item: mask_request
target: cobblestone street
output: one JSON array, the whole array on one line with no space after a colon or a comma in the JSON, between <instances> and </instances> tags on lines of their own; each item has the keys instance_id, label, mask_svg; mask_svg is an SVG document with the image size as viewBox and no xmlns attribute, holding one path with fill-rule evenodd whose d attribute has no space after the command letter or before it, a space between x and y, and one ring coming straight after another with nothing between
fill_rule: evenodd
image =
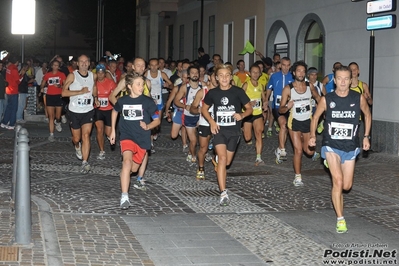
<instances>
[{"instance_id":1,"label":"cobblestone street","mask_svg":"<svg viewBox=\"0 0 399 266\"><path fill-rule=\"evenodd\" d=\"M347 234L336 234L335 229L336 220L330 197L331 181L328 173L320 160L316 162L304 156L302 166L303 187L295 187L292 183L294 178L291 143L287 142L288 160L278 166L275 162L274 150L277 145L277 135L265 139L262 157L266 165L255 167L255 147L241 142L232 164L228 170L227 185L230 192L231 204L225 208L218 205L219 192L212 164L206 162L205 171L206 180L196 181L196 167L187 163L180 139L173 141L169 136L170 125L164 122L161 135L155 143L156 152L151 155L145 178L147 186L147 191L136 190L132 185L129 193L132 206L126 212L119 208L120 191L119 174L121 166L119 147L113 152L106 144L106 161L96 160L99 150L92 133L92 149L89 162L93 168L89 174L80 173L80 162L76 157L67 126L63 124L63 132L55 133L56 141L52 143L47 141L47 125L39 122L30 122L25 125L30 135L30 156L32 208L32 246L20 247L18 262L0 261L0 265L216 265L325 265L323 256L328 249L341 250L346 244L385 245L384 250L399 250L399 157L371 152L367 158L360 156L356 165L354 187L345 197L345 216L349 229ZM1 147L0 162L0 239L3 246L14 246L15 214L10 201L14 132L1 129L0 134ZM354 245L353 250L360 250L365 247Z\"/></svg>"}]
</instances>

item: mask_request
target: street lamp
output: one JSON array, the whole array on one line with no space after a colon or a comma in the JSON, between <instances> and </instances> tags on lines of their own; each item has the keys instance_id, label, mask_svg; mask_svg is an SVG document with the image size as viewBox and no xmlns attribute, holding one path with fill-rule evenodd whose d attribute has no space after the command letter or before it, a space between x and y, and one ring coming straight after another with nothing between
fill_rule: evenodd
<instances>
[{"instance_id":1,"label":"street lamp","mask_svg":"<svg viewBox=\"0 0 399 266\"><path fill-rule=\"evenodd\" d=\"M12 0L12 14L11 33L17 35L22 35L21 50L21 58L24 63L24 35L31 35L35 33L35 14L36 0Z\"/></svg>"}]
</instances>

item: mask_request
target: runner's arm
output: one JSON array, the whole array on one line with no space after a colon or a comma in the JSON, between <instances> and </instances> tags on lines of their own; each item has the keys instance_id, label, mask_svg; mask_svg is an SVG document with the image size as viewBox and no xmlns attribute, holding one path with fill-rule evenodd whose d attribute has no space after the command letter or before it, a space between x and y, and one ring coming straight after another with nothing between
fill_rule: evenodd
<instances>
[{"instance_id":1,"label":"runner's arm","mask_svg":"<svg viewBox=\"0 0 399 266\"><path fill-rule=\"evenodd\" d=\"M309 140L308 145L312 147L316 146L316 130L319 119L321 115L325 112L326 108L326 101L324 96L322 96L319 102L318 102L316 110L311 119L310 130L310 136Z\"/></svg>"},{"instance_id":2,"label":"runner's arm","mask_svg":"<svg viewBox=\"0 0 399 266\"><path fill-rule=\"evenodd\" d=\"M203 96L203 89L200 89L196 94L194 99L190 107L189 112L193 114L200 114L201 112L200 101L202 100Z\"/></svg>"},{"instance_id":3,"label":"runner's arm","mask_svg":"<svg viewBox=\"0 0 399 266\"><path fill-rule=\"evenodd\" d=\"M170 93L167 101L165 105L165 110L167 111L169 110L172 103L175 97L178 90L178 86L175 86Z\"/></svg>"},{"instance_id":4,"label":"runner's arm","mask_svg":"<svg viewBox=\"0 0 399 266\"><path fill-rule=\"evenodd\" d=\"M180 101L184 96L185 98L186 89L185 85L184 87L183 85L177 93L173 101L176 106L180 108L186 109L187 111L187 106L183 103L180 102Z\"/></svg>"},{"instance_id":5,"label":"runner's arm","mask_svg":"<svg viewBox=\"0 0 399 266\"><path fill-rule=\"evenodd\" d=\"M124 89L126 85L125 84L125 79L121 79L116 87L110 95L109 98L110 102L114 105L115 105L117 101L117 97L120 92L120 90L121 92L123 88Z\"/></svg>"},{"instance_id":6,"label":"runner's arm","mask_svg":"<svg viewBox=\"0 0 399 266\"><path fill-rule=\"evenodd\" d=\"M113 109L111 115L111 129L110 142L111 144L115 144L115 139L116 131L115 126L116 128L116 123L118 115L118 112Z\"/></svg>"},{"instance_id":7,"label":"runner's arm","mask_svg":"<svg viewBox=\"0 0 399 266\"><path fill-rule=\"evenodd\" d=\"M372 105L373 104L373 100L371 96L368 84L363 82L363 95L364 95L366 100L369 105Z\"/></svg>"},{"instance_id":8,"label":"runner's arm","mask_svg":"<svg viewBox=\"0 0 399 266\"><path fill-rule=\"evenodd\" d=\"M361 96L360 103L361 111L363 112L364 116L364 124L365 126L364 135L368 136L370 135L371 123L372 120L371 115L370 108L365 97L362 94Z\"/></svg>"},{"instance_id":9,"label":"runner's arm","mask_svg":"<svg viewBox=\"0 0 399 266\"><path fill-rule=\"evenodd\" d=\"M314 87L313 84L309 84L310 86L310 88L312 96L316 101L317 102L321 101L320 100L320 96Z\"/></svg>"},{"instance_id":10,"label":"runner's arm","mask_svg":"<svg viewBox=\"0 0 399 266\"><path fill-rule=\"evenodd\" d=\"M329 79L328 75L326 76L322 79L322 83L324 87L329 81Z\"/></svg>"},{"instance_id":11,"label":"runner's arm","mask_svg":"<svg viewBox=\"0 0 399 266\"><path fill-rule=\"evenodd\" d=\"M173 88L173 84L172 83L168 77L166 73L162 72L161 73L162 77L165 82L166 82L167 86L163 86L168 88L170 89Z\"/></svg>"},{"instance_id":12,"label":"runner's arm","mask_svg":"<svg viewBox=\"0 0 399 266\"><path fill-rule=\"evenodd\" d=\"M279 111L280 114L284 114L292 108L294 104L293 101L289 101L290 95L290 90L291 92L289 85L285 86L282 92L281 100L280 104Z\"/></svg>"}]
</instances>

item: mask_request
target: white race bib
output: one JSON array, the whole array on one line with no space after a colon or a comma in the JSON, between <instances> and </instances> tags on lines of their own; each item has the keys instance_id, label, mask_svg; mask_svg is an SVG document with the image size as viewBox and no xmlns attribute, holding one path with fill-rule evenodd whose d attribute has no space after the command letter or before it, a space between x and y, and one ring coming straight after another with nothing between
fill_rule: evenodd
<instances>
[{"instance_id":1,"label":"white race bib","mask_svg":"<svg viewBox=\"0 0 399 266\"><path fill-rule=\"evenodd\" d=\"M158 105L162 103L161 101L162 97L161 99L161 94L151 94L152 98L156 101L156 105L157 103Z\"/></svg>"},{"instance_id":2,"label":"white race bib","mask_svg":"<svg viewBox=\"0 0 399 266\"><path fill-rule=\"evenodd\" d=\"M280 106L281 99L281 95L277 95L276 97L275 106Z\"/></svg>"},{"instance_id":3,"label":"white race bib","mask_svg":"<svg viewBox=\"0 0 399 266\"><path fill-rule=\"evenodd\" d=\"M143 118L143 116L142 105L140 104L136 105L123 105L122 114L123 114L123 118L126 120L134 121L135 120L142 120Z\"/></svg>"},{"instance_id":4,"label":"white race bib","mask_svg":"<svg viewBox=\"0 0 399 266\"><path fill-rule=\"evenodd\" d=\"M253 104L253 109L260 109L262 108L261 104L262 102L260 98L256 99L251 99L251 102L255 102L254 106Z\"/></svg>"},{"instance_id":5,"label":"white race bib","mask_svg":"<svg viewBox=\"0 0 399 266\"><path fill-rule=\"evenodd\" d=\"M91 97L92 96L79 96L77 100L77 103L79 107L82 107L87 106L91 104L92 104Z\"/></svg>"},{"instance_id":6,"label":"white race bib","mask_svg":"<svg viewBox=\"0 0 399 266\"><path fill-rule=\"evenodd\" d=\"M352 139L353 131L353 125L351 124L343 123L331 122L331 131L330 133L331 139L336 139L341 140L348 139L348 140Z\"/></svg>"},{"instance_id":7,"label":"white race bib","mask_svg":"<svg viewBox=\"0 0 399 266\"><path fill-rule=\"evenodd\" d=\"M98 100L100 103L100 107L107 107L108 105L108 98L98 98Z\"/></svg>"},{"instance_id":8,"label":"white race bib","mask_svg":"<svg viewBox=\"0 0 399 266\"><path fill-rule=\"evenodd\" d=\"M303 115L309 113L310 113L310 109L311 109L309 104L295 104L294 107L295 112L299 115Z\"/></svg>"},{"instance_id":9,"label":"white race bib","mask_svg":"<svg viewBox=\"0 0 399 266\"><path fill-rule=\"evenodd\" d=\"M217 111L216 114L216 123L221 126L232 126L236 125L236 121L233 115L235 114L235 111Z\"/></svg>"}]
</instances>

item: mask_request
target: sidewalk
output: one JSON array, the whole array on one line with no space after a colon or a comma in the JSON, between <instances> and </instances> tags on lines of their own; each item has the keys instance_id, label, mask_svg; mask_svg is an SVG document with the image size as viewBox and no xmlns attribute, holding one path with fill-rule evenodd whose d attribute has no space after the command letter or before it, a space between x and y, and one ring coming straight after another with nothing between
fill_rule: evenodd
<instances>
[{"instance_id":1,"label":"sidewalk","mask_svg":"<svg viewBox=\"0 0 399 266\"><path fill-rule=\"evenodd\" d=\"M80 163L75 156L68 127L63 124L63 132L55 134L56 142L47 142L48 132L47 125L39 122L29 122L24 125L28 130L30 138L32 214L32 246L19 247L14 244L14 213L9 200L12 174L13 131L0 130L1 153L0 158L0 265L224 265L329 265L330 260L342 258L323 257L326 252L374 250L392 251L399 249L399 157L373 153L367 158L359 158L356 166L354 188L345 197L345 215L349 230L347 234L335 234L335 217L330 198L331 181L321 162L314 162L304 156L302 174L305 187L293 187L292 148L287 142L288 161L279 165L275 164L273 152L277 142L277 136L265 139L263 155L266 165L262 167L253 166L255 155L254 146L241 143L232 165L228 171L227 185L231 196L231 205L227 207L218 206L218 189L212 164L206 164L206 181L195 181L195 166L189 166L185 159L180 140L173 141L168 137L169 125L165 123L161 137L155 143L156 153L151 156L145 177L148 187L146 192L130 189L131 208L123 212L119 207L119 174L121 162L119 151L112 151L106 144L106 161L95 160L99 151L92 133L92 151L89 161L93 169L88 175L80 174ZM397 259L391 252L386 258L378 258L380 262ZM5 257L12 258L12 251L18 254L17 261L4 261ZM361 258L348 257L343 259L347 261Z\"/></svg>"}]
</instances>

